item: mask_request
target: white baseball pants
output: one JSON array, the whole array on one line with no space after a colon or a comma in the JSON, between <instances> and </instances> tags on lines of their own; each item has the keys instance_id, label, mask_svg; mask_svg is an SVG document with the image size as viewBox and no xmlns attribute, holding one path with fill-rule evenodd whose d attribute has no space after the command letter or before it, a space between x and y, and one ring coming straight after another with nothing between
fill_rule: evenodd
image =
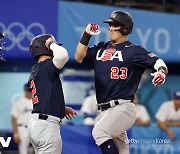
<instances>
[{"instance_id":1,"label":"white baseball pants","mask_svg":"<svg viewBox=\"0 0 180 154\"><path fill-rule=\"evenodd\" d=\"M113 139L117 146L119 151L119 154L129 154L129 144L127 138L126 130L133 126L134 123L136 118L136 114L135 105L129 100L125 100L121 102L119 102L120 104L99 113L97 120L98 120L93 129L92 133L94 140L95 138L96 143L98 146L110 139Z\"/></svg>"}]
</instances>

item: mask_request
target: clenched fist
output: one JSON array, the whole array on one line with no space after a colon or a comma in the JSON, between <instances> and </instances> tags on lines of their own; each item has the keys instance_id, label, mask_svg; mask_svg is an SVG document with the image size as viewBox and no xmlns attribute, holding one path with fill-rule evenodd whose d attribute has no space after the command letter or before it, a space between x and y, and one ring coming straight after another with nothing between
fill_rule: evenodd
<instances>
[{"instance_id":1,"label":"clenched fist","mask_svg":"<svg viewBox=\"0 0 180 154\"><path fill-rule=\"evenodd\" d=\"M100 29L99 25L93 23L89 23L86 28L85 31L86 35L90 36L95 35L99 35L100 33Z\"/></svg>"},{"instance_id":2,"label":"clenched fist","mask_svg":"<svg viewBox=\"0 0 180 154\"><path fill-rule=\"evenodd\" d=\"M154 85L155 86L159 85L159 86L163 84L165 81L167 73L166 75L165 71L161 70L158 71L154 73L151 73L151 75L155 77L153 78L152 82Z\"/></svg>"}]
</instances>

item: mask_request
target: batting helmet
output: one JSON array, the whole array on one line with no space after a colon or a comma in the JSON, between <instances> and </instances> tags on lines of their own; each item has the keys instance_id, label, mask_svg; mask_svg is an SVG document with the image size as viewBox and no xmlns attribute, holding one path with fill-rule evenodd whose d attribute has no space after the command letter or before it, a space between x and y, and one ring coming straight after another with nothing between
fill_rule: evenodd
<instances>
[{"instance_id":1,"label":"batting helmet","mask_svg":"<svg viewBox=\"0 0 180 154\"><path fill-rule=\"evenodd\" d=\"M51 37L55 37L53 35L49 34L42 34L40 35L39 35L32 39L31 43L30 44L30 50L32 54L32 55L34 58L38 58L40 55L44 55L53 56L53 54L52 50L48 50L46 46L45 45L46 40ZM61 43L57 43L58 45L62 45Z\"/></svg>"},{"instance_id":2,"label":"batting helmet","mask_svg":"<svg viewBox=\"0 0 180 154\"><path fill-rule=\"evenodd\" d=\"M113 23L121 26L120 30L119 30L122 34L123 35L127 35L131 33L133 28L133 21L132 17L129 13L121 11L113 11L111 14L109 19L104 21L104 23Z\"/></svg>"}]
</instances>

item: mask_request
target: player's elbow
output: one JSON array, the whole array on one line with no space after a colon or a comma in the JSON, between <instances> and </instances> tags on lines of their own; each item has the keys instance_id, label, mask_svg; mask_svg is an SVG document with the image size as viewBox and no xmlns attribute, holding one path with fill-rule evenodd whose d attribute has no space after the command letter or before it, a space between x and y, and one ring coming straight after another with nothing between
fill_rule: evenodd
<instances>
[{"instance_id":1,"label":"player's elbow","mask_svg":"<svg viewBox=\"0 0 180 154\"><path fill-rule=\"evenodd\" d=\"M82 63L82 60L79 56L75 55L75 61L79 63Z\"/></svg>"},{"instance_id":2,"label":"player's elbow","mask_svg":"<svg viewBox=\"0 0 180 154\"><path fill-rule=\"evenodd\" d=\"M65 64L66 63L68 62L69 58L68 54L67 53L63 55L65 56L63 56L61 61Z\"/></svg>"},{"instance_id":3,"label":"player's elbow","mask_svg":"<svg viewBox=\"0 0 180 154\"><path fill-rule=\"evenodd\" d=\"M144 125L147 126L149 126L151 122L152 121L148 120L146 121L145 121Z\"/></svg>"},{"instance_id":4,"label":"player's elbow","mask_svg":"<svg viewBox=\"0 0 180 154\"><path fill-rule=\"evenodd\" d=\"M161 129L165 124L165 123L158 119L157 120L157 124Z\"/></svg>"},{"instance_id":5,"label":"player's elbow","mask_svg":"<svg viewBox=\"0 0 180 154\"><path fill-rule=\"evenodd\" d=\"M63 62L67 62L69 58L67 50L64 48L62 48L60 53L59 51L59 54L55 55L54 58L56 61Z\"/></svg>"},{"instance_id":6,"label":"player's elbow","mask_svg":"<svg viewBox=\"0 0 180 154\"><path fill-rule=\"evenodd\" d=\"M67 51L64 51L64 53L61 53L61 55L54 57L53 60L54 65L59 69L60 69L68 62L69 58Z\"/></svg>"}]
</instances>

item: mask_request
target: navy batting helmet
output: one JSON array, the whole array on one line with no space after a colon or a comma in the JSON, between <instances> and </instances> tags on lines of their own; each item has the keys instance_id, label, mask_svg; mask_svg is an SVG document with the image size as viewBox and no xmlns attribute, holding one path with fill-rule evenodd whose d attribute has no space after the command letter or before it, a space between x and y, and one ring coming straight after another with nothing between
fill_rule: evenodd
<instances>
[{"instance_id":1,"label":"navy batting helmet","mask_svg":"<svg viewBox=\"0 0 180 154\"><path fill-rule=\"evenodd\" d=\"M34 58L38 58L39 56L44 55L53 56L53 53L50 49L49 51L45 45L46 40L51 37L55 37L53 35L49 34L42 34L40 35L39 35L32 39L32 40L30 44L30 50L32 54L32 55ZM58 45L62 45L61 43L57 43Z\"/></svg>"},{"instance_id":2,"label":"navy batting helmet","mask_svg":"<svg viewBox=\"0 0 180 154\"><path fill-rule=\"evenodd\" d=\"M111 14L109 19L104 21L104 23L113 23L121 26L120 30L119 30L122 34L123 35L127 35L131 33L133 28L133 21L132 17L129 13L121 11L113 11Z\"/></svg>"}]
</instances>

